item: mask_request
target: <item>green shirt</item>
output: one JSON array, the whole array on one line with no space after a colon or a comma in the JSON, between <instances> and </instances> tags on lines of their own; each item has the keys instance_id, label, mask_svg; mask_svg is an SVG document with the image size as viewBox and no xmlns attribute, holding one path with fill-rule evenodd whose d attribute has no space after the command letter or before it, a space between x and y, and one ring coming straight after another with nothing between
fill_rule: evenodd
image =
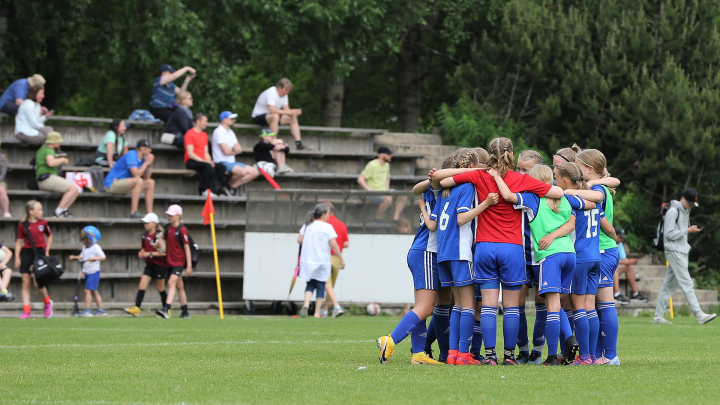
<instances>
[{"instance_id":1,"label":"green shirt","mask_svg":"<svg viewBox=\"0 0 720 405\"><path fill-rule=\"evenodd\" d=\"M110 129L105 135L103 140L98 147L97 151L104 155L96 157L95 161L98 162L107 158L106 156L107 152L107 143L109 142L113 144L115 150L113 154L119 157L123 155L123 149L127 146L127 142L124 136L119 137Z\"/></svg>"},{"instance_id":2,"label":"green shirt","mask_svg":"<svg viewBox=\"0 0 720 405\"><path fill-rule=\"evenodd\" d=\"M387 191L387 181L390 175L390 164L386 162L384 165L381 165L377 158L367 164L361 174L364 176L368 185L372 190L379 191Z\"/></svg>"},{"instance_id":3,"label":"green shirt","mask_svg":"<svg viewBox=\"0 0 720 405\"><path fill-rule=\"evenodd\" d=\"M46 158L47 156L51 156L55 157L56 151L46 145L42 145L38 150L36 156L35 170L36 178L43 174L47 173L53 175L57 175L57 167L52 167L48 166Z\"/></svg>"},{"instance_id":4,"label":"green shirt","mask_svg":"<svg viewBox=\"0 0 720 405\"><path fill-rule=\"evenodd\" d=\"M613 197L609 190L606 186L603 186L605 190L605 197L604 210L605 216L612 226L613 223L613 216L614 212L613 203ZM600 235L599 246L599 250L605 250L615 248L617 248L617 242L611 238L603 231Z\"/></svg>"},{"instance_id":5,"label":"green shirt","mask_svg":"<svg viewBox=\"0 0 720 405\"><path fill-rule=\"evenodd\" d=\"M555 231L569 221L572 209L569 203L565 197L561 197L559 206L560 212L556 213L549 208L545 197L541 197L538 206L538 211L535 217L530 223L532 238L534 247L535 261L538 262L551 255L558 253L575 253L573 242L569 234L556 239L546 250L539 250L539 241L544 237Z\"/></svg>"}]
</instances>

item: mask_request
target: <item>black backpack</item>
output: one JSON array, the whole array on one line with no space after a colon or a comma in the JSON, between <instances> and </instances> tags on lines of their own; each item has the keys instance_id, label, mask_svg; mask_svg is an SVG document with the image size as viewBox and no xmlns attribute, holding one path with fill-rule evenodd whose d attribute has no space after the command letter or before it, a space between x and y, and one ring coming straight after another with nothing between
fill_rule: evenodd
<instances>
[{"instance_id":1,"label":"black backpack","mask_svg":"<svg viewBox=\"0 0 720 405\"><path fill-rule=\"evenodd\" d=\"M198 246L196 245L194 240L192 236L188 232L188 236L191 254L191 263L193 268L196 268L199 260L198 250ZM184 243L181 236L180 231L185 226L181 223L177 228L175 232L175 236L177 241L180 246L183 246Z\"/></svg>"},{"instance_id":2,"label":"black backpack","mask_svg":"<svg viewBox=\"0 0 720 405\"><path fill-rule=\"evenodd\" d=\"M672 208L666 208L670 205L662 202L662 212L661 219L657 227L656 233L656 237L654 241L654 246L658 252L664 252L664 219L667 212ZM676 223L678 222L679 216L676 219Z\"/></svg>"}]
</instances>

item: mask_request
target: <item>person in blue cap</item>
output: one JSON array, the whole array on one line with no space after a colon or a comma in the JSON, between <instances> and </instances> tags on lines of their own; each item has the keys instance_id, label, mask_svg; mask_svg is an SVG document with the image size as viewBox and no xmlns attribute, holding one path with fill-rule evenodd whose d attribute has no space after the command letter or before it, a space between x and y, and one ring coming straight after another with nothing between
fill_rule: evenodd
<instances>
[{"instance_id":1,"label":"person in blue cap","mask_svg":"<svg viewBox=\"0 0 720 405\"><path fill-rule=\"evenodd\" d=\"M86 309L79 315L82 317L106 316L107 314L103 307L102 299L98 291L100 276L100 261L107 259L102 249L97 243L101 237L100 231L94 226L86 226L81 230L80 237L83 247L80 255L70 255L69 260L80 260L82 263L82 273L86 280L85 287L85 299ZM97 309L94 314L91 310L93 296L97 305Z\"/></svg>"},{"instance_id":2,"label":"person in blue cap","mask_svg":"<svg viewBox=\"0 0 720 405\"><path fill-rule=\"evenodd\" d=\"M154 74L156 78L153 83L151 100L149 104L149 112L156 118L166 122L168 121L174 109L174 102L177 94L182 91L186 91L189 83L192 79L196 77L196 70L189 66L176 70L167 64L162 64ZM191 73L185 78L181 87L176 86L173 82L188 72Z\"/></svg>"}]
</instances>

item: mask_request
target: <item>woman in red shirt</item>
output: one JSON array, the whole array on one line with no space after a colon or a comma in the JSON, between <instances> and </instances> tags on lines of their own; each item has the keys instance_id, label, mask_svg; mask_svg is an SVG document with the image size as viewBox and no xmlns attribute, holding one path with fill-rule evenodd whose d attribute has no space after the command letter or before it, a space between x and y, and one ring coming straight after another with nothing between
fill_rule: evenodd
<instances>
[{"instance_id":1,"label":"woman in red shirt","mask_svg":"<svg viewBox=\"0 0 720 405\"><path fill-rule=\"evenodd\" d=\"M522 285L526 282L524 252L522 244L523 233L522 212L501 198L499 203L485 210L479 223L476 235L476 246L474 258L475 282L479 285L482 293L481 325L486 349L486 364L497 366L498 362L495 350L496 322L500 283L503 285L503 305L504 309L503 330L505 348L503 365L518 365L514 357L514 353L519 327L519 304ZM513 193L531 192L543 197L559 198L564 195L563 190L556 186L550 186L535 179L512 171L514 167L513 145L509 138L496 138L489 143L487 151L490 155L487 169L495 169ZM441 187L450 187L464 183L474 184L480 200L485 200L490 193L501 194L493 177L484 170L462 169L448 169L435 172L433 178L439 175Z\"/></svg>"},{"instance_id":2,"label":"woman in red shirt","mask_svg":"<svg viewBox=\"0 0 720 405\"><path fill-rule=\"evenodd\" d=\"M43 218L43 209L42 204L34 200L30 200L25 207L25 214L18 227L17 238L15 246L15 267L19 269L22 277L22 289L23 313L19 319L27 319L31 317L30 313L31 309L30 304L30 289L31 283L34 283L43 300L45 305L44 314L45 318L50 318L53 314L53 303L48 294L47 289L44 285L39 285L35 279L31 269L36 254L40 254L48 256L53 241L53 237L48 224ZM24 225L27 221L30 234L37 250L33 250L27 231Z\"/></svg>"},{"instance_id":3,"label":"woman in red shirt","mask_svg":"<svg viewBox=\"0 0 720 405\"><path fill-rule=\"evenodd\" d=\"M184 162L187 169L197 171L200 176L198 190L199 194L206 196L207 190L211 190L211 193L216 194L223 192L224 179L226 168L224 165L216 165L210 156L208 145L208 137L204 130L207 126L208 120L206 115L200 113L195 116L194 127L187 131L184 137L184 147L185 151ZM213 187L213 180L215 184Z\"/></svg>"}]
</instances>

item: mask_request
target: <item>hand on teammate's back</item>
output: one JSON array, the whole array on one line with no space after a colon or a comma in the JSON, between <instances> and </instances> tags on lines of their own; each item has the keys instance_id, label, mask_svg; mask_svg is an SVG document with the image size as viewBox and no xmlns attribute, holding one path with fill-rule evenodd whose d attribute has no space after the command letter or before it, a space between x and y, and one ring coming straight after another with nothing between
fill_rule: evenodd
<instances>
[{"instance_id":1,"label":"hand on teammate's back","mask_svg":"<svg viewBox=\"0 0 720 405\"><path fill-rule=\"evenodd\" d=\"M496 205L499 201L499 194L495 193L489 193L485 201L487 201L487 205L492 206L492 205Z\"/></svg>"}]
</instances>

